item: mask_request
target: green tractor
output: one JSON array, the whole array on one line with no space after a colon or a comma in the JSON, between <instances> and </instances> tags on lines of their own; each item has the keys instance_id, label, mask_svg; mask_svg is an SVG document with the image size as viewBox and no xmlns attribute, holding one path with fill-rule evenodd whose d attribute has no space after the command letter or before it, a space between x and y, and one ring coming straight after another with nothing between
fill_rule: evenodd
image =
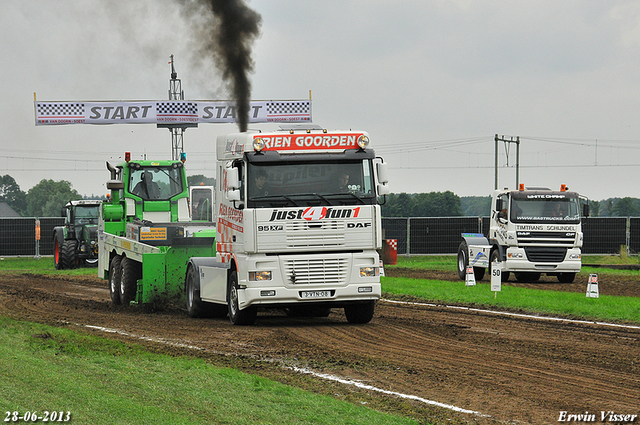
<instances>
[{"instance_id":1,"label":"green tractor","mask_svg":"<svg viewBox=\"0 0 640 425\"><path fill-rule=\"evenodd\" d=\"M61 214L65 219L64 225L55 227L53 231L54 259L54 265L56 269L70 269L85 265L97 265L98 259L98 222L99 210L102 200L80 200L78 201L70 201L63 207Z\"/></svg>"}]
</instances>

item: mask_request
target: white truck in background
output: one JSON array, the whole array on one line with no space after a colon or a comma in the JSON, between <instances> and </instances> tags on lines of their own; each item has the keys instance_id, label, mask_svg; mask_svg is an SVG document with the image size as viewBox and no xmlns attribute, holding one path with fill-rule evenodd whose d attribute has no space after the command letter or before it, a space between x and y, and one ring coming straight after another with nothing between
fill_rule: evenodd
<instances>
[{"instance_id":1,"label":"white truck in background","mask_svg":"<svg viewBox=\"0 0 640 425\"><path fill-rule=\"evenodd\" d=\"M372 319L376 302L381 296L379 250L382 246L382 231L379 198L389 193L386 165L369 146L369 134L358 131L329 131L313 125L284 126L278 131L264 133L252 131L219 136L217 142L215 214L217 222L216 256L190 258L185 280L188 315L193 316L228 316L233 324L245 325L254 323L259 306L287 309L292 314L326 315L331 308L343 308L349 323L367 323Z\"/></svg>"},{"instance_id":2,"label":"white truck in background","mask_svg":"<svg viewBox=\"0 0 640 425\"><path fill-rule=\"evenodd\" d=\"M493 192L491 200L490 227L487 238L483 234L463 233L457 256L457 268L460 279L466 279L467 267L473 267L475 280L481 280L488 268L490 272L493 262L502 262L502 281L508 280L512 271L517 281L537 281L543 272L549 276L556 276L560 283L571 283L581 268L581 248L583 244L582 218L589 215L588 199L575 192L570 192L563 184L558 192L545 188L525 188L521 183L518 190L497 190Z\"/></svg>"}]
</instances>

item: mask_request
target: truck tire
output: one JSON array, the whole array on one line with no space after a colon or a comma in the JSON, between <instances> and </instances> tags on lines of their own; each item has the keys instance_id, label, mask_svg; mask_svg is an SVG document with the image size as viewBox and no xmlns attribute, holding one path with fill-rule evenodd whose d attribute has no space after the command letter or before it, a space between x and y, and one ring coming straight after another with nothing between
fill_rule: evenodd
<instances>
[{"instance_id":1,"label":"truck tire","mask_svg":"<svg viewBox=\"0 0 640 425\"><path fill-rule=\"evenodd\" d=\"M492 264L495 262L501 262L498 249L494 249L491 253L490 258L490 272L491 270ZM508 281L508 280L510 276L510 272L506 271L503 270L501 274L501 281L504 282Z\"/></svg>"},{"instance_id":2,"label":"truck tire","mask_svg":"<svg viewBox=\"0 0 640 425\"><path fill-rule=\"evenodd\" d=\"M238 280L237 273L234 269L229 275L227 289L228 313L231 323L235 325L251 325L255 322L257 315L257 308L253 306L240 310L238 303Z\"/></svg>"},{"instance_id":3,"label":"truck tire","mask_svg":"<svg viewBox=\"0 0 640 425\"><path fill-rule=\"evenodd\" d=\"M187 312L190 317L208 317L223 318L227 316L228 308L226 305L220 304L215 304L202 301L199 295L196 291L195 271L194 267L190 266L187 271L185 284L186 294Z\"/></svg>"},{"instance_id":4,"label":"truck tire","mask_svg":"<svg viewBox=\"0 0 640 425\"><path fill-rule=\"evenodd\" d=\"M562 283L571 283L574 281L575 277L576 274L571 272L567 272L563 273L559 273L557 276L559 282Z\"/></svg>"},{"instance_id":5,"label":"truck tire","mask_svg":"<svg viewBox=\"0 0 640 425\"><path fill-rule=\"evenodd\" d=\"M120 292L121 266L122 258L116 254L111 260L109 268L109 282L110 296L111 300L114 305L121 305Z\"/></svg>"},{"instance_id":6,"label":"truck tire","mask_svg":"<svg viewBox=\"0 0 640 425\"><path fill-rule=\"evenodd\" d=\"M77 240L65 240L60 251L60 261L62 269L72 269L76 267L78 263L77 244Z\"/></svg>"},{"instance_id":7,"label":"truck tire","mask_svg":"<svg viewBox=\"0 0 640 425\"><path fill-rule=\"evenodd\" d=\"M123 305L129 305L131 301L135 300L137 292L137 282L141 277L141 266L138 262L127 257L123 257L121 261L120 295L120 300Z\"/></svg>"},{"instance_id":8,"label":"truck tire","mask_svg":"<svg viewBox=\"0 0 640 425\"><path fill-rule=\"evenodd\" d=\"M468 264L468 247L466 241L462 241L459 246L457 257L457 266L459 278L464 281L466 277L466 268Z\"/></svg>"},{"instance_id":9,"label":"truck tire","mask_svg":"<svg viewBox=\"0 0 640 425\"><path fill-rule=\"evenodd\" d=\"M61 256L61 249L58 238L55 235L53 239L54 250L53 254L54 264L55 269L58 270L62 269Z\"/></svg>"},{"instance_id":10,"label":"truck tire","mask_svg":"<svg viewBox=\"0 0 640 425\"><path fill-rule=\"evenodd\" d=\"M362 324L367 323L371 321L374 315L375 307L375 301L368 301L349 305L344 307L344 311L348 322L354 324Z\"/></svg>"},{"instance_id":11,"label":"truck tire","mask_svg":"<svg viewBox=\"0 0 640 425\"><path fill-rule=\"evenodd\" d=\"M468 254L468 246L465 240L459 245L457 259L457 263L458 275L461 280L466 280L466 269L469 263ZM474 267L474 277L476 281L481 281L485 274L485 269L481 267Z\"/></svg>"}]
</instances>

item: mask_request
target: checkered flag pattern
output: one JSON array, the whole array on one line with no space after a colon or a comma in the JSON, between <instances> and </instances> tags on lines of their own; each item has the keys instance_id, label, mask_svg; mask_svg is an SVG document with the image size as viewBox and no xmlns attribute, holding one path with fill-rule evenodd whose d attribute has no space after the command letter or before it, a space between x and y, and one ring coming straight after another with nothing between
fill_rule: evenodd
<instances>
[{"instance_id":1,"label":"checkered flag pattern","mask_svg":"<svg viewBox=\"0 0 640 425\"><path fill-rule=\"evenodd\" d=\"M198 115L198 108L197 103L191 102L158 102L156 106L157 108L157 115Z\"/></svg>"},{"instance_id":2,"label":"checkered flag pattern","mask_svg":"<svg viewBox=\"0 0 640 425\"><path fill-rule=\"evenodd\" d=\"M37 103L37 111L38 117L85 117L85 103Z\"/></svg>"},{"instance_id":3,"label":"checkered flag pattern","mask_svg":"<svg viewBox=\"0 0 640 425\"><path fill-rule=\"evenodd\" d=\"M387 244L392 250L397 251L397 239L387 239L386 242Z\"/></svg>"},{"instance_id":4,"label":"checkered flag pattern","mask_svg":"<svg viewBox=\"0 0 640 425\"><path fill-rule=\"evenodd\" d=\"M267 102L267 115L279 115L283 116L290 115L306 115L310 114L311 105L309 101L288 101L284 102Z\"/></svg>"}]
</instances>

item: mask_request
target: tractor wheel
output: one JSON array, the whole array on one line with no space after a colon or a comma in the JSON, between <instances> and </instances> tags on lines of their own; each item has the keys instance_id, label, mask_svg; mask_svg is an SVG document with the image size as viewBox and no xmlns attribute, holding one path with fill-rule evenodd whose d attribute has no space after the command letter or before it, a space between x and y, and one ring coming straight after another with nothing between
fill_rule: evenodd
<instances>
[{"instance_id":1,"label":"tractor wheel","mask_svg":"<svg viewBox=\"0 0 640 425\"><path fill-rule=\"evenodd\" d=\"M114 305L121 305L120 292L121 266L122 258L116 254L111 260L109 270L109 284L110 294L111 300Z\"/></svg>"},{"instance_id":2,"label":"tractor wheel","mask_svg":"<svg viewBox=\"0 0 640 425\"><path fill-rule=\"evenodd\" d=\"M498 249L494 249L491 253L490 258L490 269L491 271L492 264L495 262L501 262ZM504 282L508 281L508 280L510 276L510 272L508 272L502 271L501 276L501 281ZM493 275L491 272L491 276Z\"/></svg>"},{"instance_id":3,"label":"tractor wheel","mask_svg":"<svg viewBox=\"0 0 640 425\"><path fill-rule=\"evenodd\" d=\"M374 315L375 307L375 301L368 301L350 305L344 307L344 311L348 322L354 324L362 324L367 323L371 321Z\"/></svg>"},{"instance_id":4,"label":"tractor wheel","mask_svg":"<svg viewBox=\"0 0 640 425\"><path fill-rule=\"evenodd\" d=\"M235 325L251 325L255 322L257 315L257 308L254 306L248 307L242 310L239 309L238 298L238 280L237 273L234 269L229 275L227 288L228 313L231 323Z\"/></svg>"},{"instance_id":5,"label":"tractor wheel","mask_svg":"<svg viewBox=\"0 0 640 425\"><path fill-rule=\"evenodd\" d=\"M60 257L61 269L71 269L76 268L78 263L77 244L77 240L65 240L61 248L60 253Z\"/></svg>"},{"instance_id":6,"label":"tractor wheel","mask_svg":"<svg viewBox=\"0 0 640 425\"><path fill-rule=\"evenodd\" d=\"M60 247L58 238L54 236L53 244L54 246L53 258L54 260L54 266L56 270L62 269L61 258L61 247Z\"/></svg>"},{"instance_id":7,"label":"tractor wheel","mask_svg":"<svg viewBox=\"0 0 640 425\"><path fill-rule=\"evenodd\" d=\"M228 308L225 304L215 304L202 301L199 295L196 291L195 268L190 266L187 272L185 285L186 289L186 294L187 312L190 317L212 317L221 318L226 317Z\"/></svg>"},{"instance_id":8,"label":"tractor wheel","mask_svg":"<svg viewBox=\"0 0 640 425\"><path fill-rule=\"evenodd\" d=\"M131 301L135 300L137 292L137 282L141 277L141 266L138 262L127 257L123 257L121 263L120 293L120 297L122 305L129 305Z\"/></svg>"}]
</instances>

